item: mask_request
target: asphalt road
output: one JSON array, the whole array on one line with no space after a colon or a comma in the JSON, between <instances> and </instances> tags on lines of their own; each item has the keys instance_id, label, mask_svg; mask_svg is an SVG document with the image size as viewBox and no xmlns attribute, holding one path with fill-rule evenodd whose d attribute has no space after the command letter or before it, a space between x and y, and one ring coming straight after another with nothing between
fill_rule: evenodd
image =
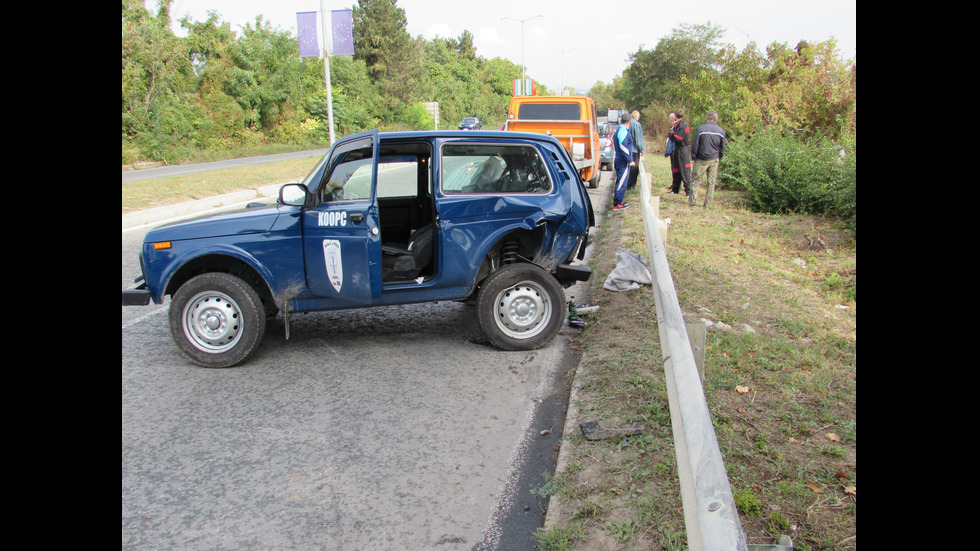
<instances>
[{"instance_id":1,"label":"asphalt road","mask_svg":"<svg viewBox=\"0 0 980 551\"><path fill-rule=\"evenodd\" d=\"M566 328L548 348L527 352L504 352L485 345L471 305L451 302L296 315L287 341L281 315L270 324L261 348L242 366L217 371L195 367L182 357L169 337L166 305L122 308L122 549L469 549L492 550L531 549L531 534L543 524L547 500L535 492L553 470L568 397L568 372L578 361L566 343L576 329ZM123 287L139 272L135 254L143 232L123 232ZM603 173L603 183L592 198L598 208L608 188L609 173ZM566 291L582 303L584 285Z\"/></svg>"}]
</instances>

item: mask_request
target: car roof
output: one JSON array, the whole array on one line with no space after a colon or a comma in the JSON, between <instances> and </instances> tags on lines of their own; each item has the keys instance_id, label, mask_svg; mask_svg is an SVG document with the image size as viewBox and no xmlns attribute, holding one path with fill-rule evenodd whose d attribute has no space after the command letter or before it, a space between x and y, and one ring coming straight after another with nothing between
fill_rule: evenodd
<instances>
[{"instance_id":1,"label":"car roof","mask_svg":"<svg viewBox=\"0 0 980 551\"><path fill-rule=\"evenodd\" d=\"M446 129L442 130L400 131L380 132L376 130L369 130L339 138L336 143L345 142L362 138L366 136L375 135L382 140L422 140L446 138L452 139L479 140L518 140L542 142L550 144L558 150L566 151L564 147L555 137L550 135L528 132L496 130L484 130L476 134L470 131L455 129Z\"/></svg>"},{"instance_id":2,"label":"car roof","mask_svg":"<svg viewBox=\"0 0 980 551\"><path fill-rule=\"evenodd\" d=\"M470 132L453 129L444 129L442 130L398 131L382 132L378 134L381 139L424 138L437 138L444 137L473 139L516 139L544 141L561 145L554 137L540 133L494 130L485 130L476 135Z\"/></svg>"}]
</instances>

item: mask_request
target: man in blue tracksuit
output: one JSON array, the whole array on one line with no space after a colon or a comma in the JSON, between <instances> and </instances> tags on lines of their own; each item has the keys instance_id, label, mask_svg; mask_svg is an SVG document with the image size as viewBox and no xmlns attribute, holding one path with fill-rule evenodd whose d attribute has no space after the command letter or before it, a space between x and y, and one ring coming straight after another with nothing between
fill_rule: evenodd
<instances>
[{"instance_id":1,"label":"man in blue tracksuit","mask_svg":"<svg viewBox=\"0 0 980 551\"><path fill-rule=\"evenodd\" d=\"M621 118L621 124L613 135L614 157L614 164L616 175L614 198L614 210L620 210L628 208L629 204L623 201L629 181L630 167L635 165L632 153L633 143L629 132L629 128L632 118L631 114L624 112Z\"/></svg>"}]
</instances>

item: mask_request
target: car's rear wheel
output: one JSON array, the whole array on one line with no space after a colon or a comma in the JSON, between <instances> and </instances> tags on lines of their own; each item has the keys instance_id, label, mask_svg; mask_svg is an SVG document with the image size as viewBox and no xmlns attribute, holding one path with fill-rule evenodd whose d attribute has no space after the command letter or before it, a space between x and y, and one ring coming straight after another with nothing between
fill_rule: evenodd
<instances>
[{"instance_id":1,"label":"car's rear wheel","mask_svg":"<svg viewBox=\"0 0 980 551\"><path fill-rule=\"evenodd\" d=\"M564 291L555 278L535 264L518 263L503 266L489 276L481 287L477 300L478 319L481 328L491 343L504 350L530 350L539 348L550 342L558 334L566 315L564 304Z\"/></svg>"},{"instance_id":2,"label":"car's rear wheel","mask_svg":"<svg viewBox=\"0 0 980 551\"><path fill-rule=\"evenodd\" d=\"M256 349L265 334L266 313L260 298L253 288L239 278L225 273L206 273L190 279L174 293L169 315L171 336L180 351L196 364L211 368L230 367L242 361Z\"/></svg>"}]
</instances>

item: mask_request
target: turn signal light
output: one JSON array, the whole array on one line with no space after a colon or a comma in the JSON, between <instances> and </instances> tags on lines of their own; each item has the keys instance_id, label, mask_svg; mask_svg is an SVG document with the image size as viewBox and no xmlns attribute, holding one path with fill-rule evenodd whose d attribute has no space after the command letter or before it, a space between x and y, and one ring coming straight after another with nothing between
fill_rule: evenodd
<instances>
[{"instance_id":1,"label":"turn signal light","mask_svg":"<svg viewBox=\"0 0 980 551\"><path fill-rule=\"evenodd\" d=\"M153 244L154 251L155 250L167 249L171 248L171 242L167 241L168 242L157 242Z\"/></svg>"}]
</instances>

